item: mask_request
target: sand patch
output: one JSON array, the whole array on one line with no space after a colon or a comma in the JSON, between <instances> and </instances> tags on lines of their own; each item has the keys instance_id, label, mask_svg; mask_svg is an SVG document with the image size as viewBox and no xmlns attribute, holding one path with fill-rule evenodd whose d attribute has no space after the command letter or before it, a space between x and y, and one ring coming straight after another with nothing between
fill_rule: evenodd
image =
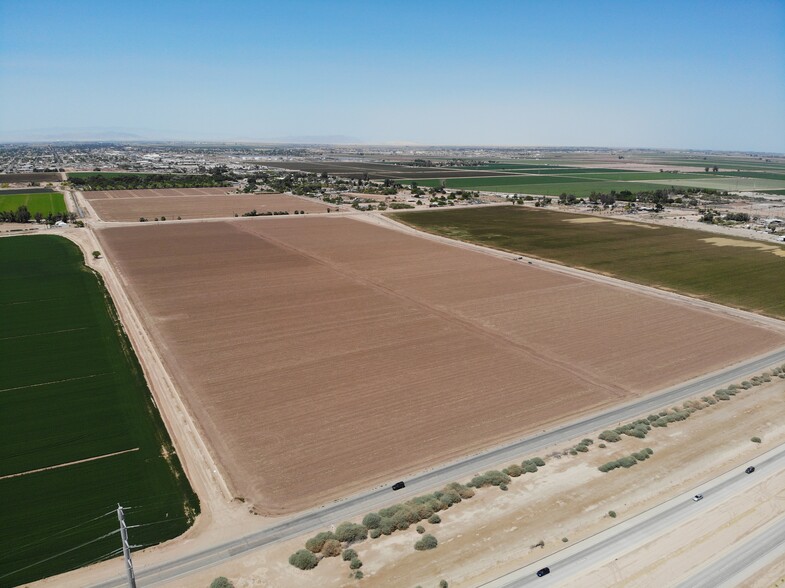
<instances>
[{"instance_id":1,"label":"sand patch","mask_svg":"<svg viewBox=\"0 0 785 588\"><path fill-rule=\"evenodd\" d=\"M584 218L564 219L564 222L567 222L575 224L592 224L597 223L614 222L609 219L602 218L596 217L586 217Z\"/></svg>"},{"instance_id":2,"label":"sand patch","mask_svg":"<svg viewBox=\"0 0 785 588\"><path fill-rule=\"evenodd\" d=\"M565 219L563 221L575 224L584 224L607 223L612 223L617 225L632 226L649 229L658 229L659 227L643 223L628 221L621 221L610 219L595 217L587 217L583 218Z\"/></svg>"},{"instance_id":3,"label":"sand patch","mask_svg":"<svg viewBox=\"0 0 785 588\"><path fill-rule=\"evenodd\" d=\"M780 257L785 257L785 250L778 246L749 241L745 241L734 239L717 237L715 238L705 238L700 240L721 247L729 246L733 247L754 248L766 252L770 252Z\"/></svg>"}]
</instances>

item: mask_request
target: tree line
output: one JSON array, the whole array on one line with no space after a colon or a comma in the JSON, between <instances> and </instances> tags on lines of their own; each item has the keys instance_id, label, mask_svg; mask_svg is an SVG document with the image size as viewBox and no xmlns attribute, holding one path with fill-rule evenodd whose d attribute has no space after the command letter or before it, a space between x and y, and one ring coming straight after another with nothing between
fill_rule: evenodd
<instances>
[{"instance_id":1,"label":"tree line","mask_svg":"<svg viewBox=\"0 0 785 588\"><path fill-rule=\"evenodd\" d=\"M178 188L217 187L228 186L232 178L223 166L212 170L210 174L203 175L183 174L105 174L97 173L72 177L68 178L74 188L85 191L151 189Z\"/></svg>"},{"instance_id":2,"label":"tree line","mask_svg":"<svg viewBox=\"0 0 785 588\"><path fill-rule=\"evenodd\" d=\"M10 210L0 211L0 222L17 223L27 223L33 220L37 223L44 222L51 225L58 221L73 222L76 218L74 213L64 212L59 212L55 213L49 212L46 216L39 212L31 213L26 205L21 205L15 210Z\"/></svg>"}]
</instances>

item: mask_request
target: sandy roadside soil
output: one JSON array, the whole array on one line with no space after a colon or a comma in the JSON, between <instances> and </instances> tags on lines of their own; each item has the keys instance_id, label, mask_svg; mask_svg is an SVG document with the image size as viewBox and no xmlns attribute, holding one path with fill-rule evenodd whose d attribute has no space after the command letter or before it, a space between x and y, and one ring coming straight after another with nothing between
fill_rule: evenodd
<instances>
[{"instance_id":1,"label":"sandy roadside soil","mask_svg":"<svg viewBox=\"0 0 785 588\"><path fill-rule=\"evenodd\" d=\"M688 421L653 430L645 440L626 438L601 450L595 441L589 453L549 460L539 472L513 480L507 493L494 488L481 489L474 498L441 513L441 525L424 524L427 532L436 535L440 545L431 552L416 552L412 546L419 537L414 528L353 546L362 560L365 577L361 582L349 579L349 566L338 558L324 559L315 570L302 572L287 564L288 555L301 548L307 537L282 543L173 582L166 586L207 586L214 577L225 574L240 588L254 587L435 586L441 578L448 580L451 587L474 587L560 550L565 545L592 535L752 459L785 440L785 381L777 380L694 414ZM785 513L785 500L771 501L771 497L785 495L785 472L763 480L756 490L734 500L732 508L715 507L701 519L701 525L684 524L642 548L625 555L611 566L594 571L577 581L586 586L645 586L653 576L665 587L691 569L696 561L705 561L737 541L770 518ZM632 468L603 474L595 466L649 446L655 451L651 459ZM783 562L776 562L758 574L755 585L766 586L780 577ZM753 434L764 439L760 445L748 441ZM619 514L615 520L606 515L611 509ZM545 547L531 547L541 540Z\"/></svg>"}]
</instances>

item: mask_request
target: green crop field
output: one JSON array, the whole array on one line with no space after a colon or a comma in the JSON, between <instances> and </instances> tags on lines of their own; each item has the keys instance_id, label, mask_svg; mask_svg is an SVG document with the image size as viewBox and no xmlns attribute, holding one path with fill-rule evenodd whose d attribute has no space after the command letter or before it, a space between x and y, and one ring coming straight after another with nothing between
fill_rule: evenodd
<instances>
[{"instance_id":1,"label":"green crop field","mask_svg":"<svg viewBox=\"0 0 785 588\"><path fill-rule=\"evenodd\" d=\"M721 190L726 191L747 191L774 190L785 189L785 181L780 181L768 179L759 179L753 178L749 179L741 177L721 177L715 176L701 177L696 174L691 177L679 177L677 182L675 179L652 180L652 182L660 184L674 185Z\"/></svg>"},{"instance_id":2,"label":"green crop field","mask_svg":"<svg viewBox=\"0 0 785 588\"><path fill-rule=\"evenodd\" d=\"M391 214L393 218L423 230L492 247L537 257L618 277L622 279L675 291L696 297L785 319L785 246L735 239L740 246L718 246L704 240L719 235L701 231L662 226L652 228L609 222L574 223L566 221L593 217L515 206L492 207Z\"/></svg>"},{"instance_id":3,"label":"green crop field","mask_svg":"<svg viewBox=\"0 0 785 588\"><path fill-rule=\"evenodd\" d=\"M548 196L557 196L565 192L580 197L588 197L592 192L607 193L612 190L619 191L628 190L632 192L661 190L664 186L650 183L617 181L584 180L579 177L531 176L512 176L481 178L463 178L447 179L444 184L449 188L458 189L541 195ZM417 180L417 185L422 187L439 186L443 180L432 179L430 180Z\"/></svg>"},{"instance_id":4,"label":"green crop field","mask_svg":"<svg viewBox=\"0 0 785 588\"><path fill-rule=\"evenodd\" d=\"M63 194L52 192L48 193L0 194L0 210L7 211L16 211L18 207L23 205L27 207L32 215L39 211L44 217L50 213L54 214L67 212Z\"/></svg>"},{"instance_id":5,"label":"green crop field","mask_svg":"<svg viewBox=\"0 0 785 588\"><path fill-rule=\"evenodd\" d=\"M184 533L199 512L199 503L185 476L145 382L144 376L99 277L85 267L79 247L64 238L49 235L0 238L0 356L3 368L0 372L0 428L4 437L0 449L0 586L16 586L117 555L120 544L115 510L118 503L129 508L126 519L130 528L130 543L140 546L152 545Z\"/></svg>"}]
</instances>

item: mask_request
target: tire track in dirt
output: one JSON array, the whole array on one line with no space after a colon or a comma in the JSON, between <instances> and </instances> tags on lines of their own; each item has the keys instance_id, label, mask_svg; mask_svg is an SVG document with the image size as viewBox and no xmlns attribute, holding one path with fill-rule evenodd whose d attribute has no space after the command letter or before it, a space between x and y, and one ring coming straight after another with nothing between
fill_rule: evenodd
<instances>
[{"instance_id":1,"label":"tire track in dirt","mask_svg":"<svg viewBox=\"0 0 785 588\"><path fill-rule=\"evenodd\" d=\"M624 398L630 396L631 391L617 385L605 382L595 373L562 360L552 354L537 350L503 335L489 330L468 319L463 318L416 298L382 284L318 255L308 252L269 236L256 233L250 225L240 226L235 228L268 242L280 248L297 254L328 268L342 276L371 289L419 308L488 341L495 345L513 349L528 359L552 369L570 372L580 379L606 392L615 398Z\"/></svg>"}]
</instances>

